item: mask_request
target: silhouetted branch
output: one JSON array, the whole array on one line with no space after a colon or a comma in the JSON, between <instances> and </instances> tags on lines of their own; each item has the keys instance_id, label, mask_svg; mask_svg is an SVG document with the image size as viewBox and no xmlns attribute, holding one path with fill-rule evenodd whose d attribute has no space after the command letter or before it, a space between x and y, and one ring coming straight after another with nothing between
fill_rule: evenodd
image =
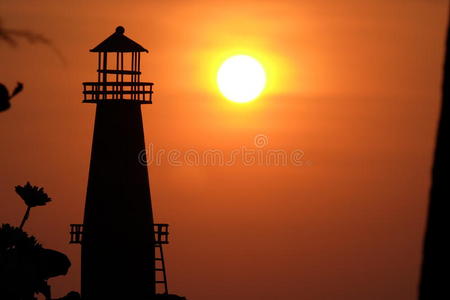
<instances>
[{"instance_id":1,"label":"silhouetted branch","mask_svg":"<svg viewBox=\"0 0 450 300\"><path fill-rule=\"evenodd\" d=\"M8 44L12 47L17 47L19 43L18 41L21 39L27 40L26 41L31 44L43 44L49 47L58 57L63 64L66 64L66 60L58 48L55 47L51 40L44 36L44 35L27 30L21 30L4 28L0 19L0 40L2 40Z\"/></svg>"}]
</instances>

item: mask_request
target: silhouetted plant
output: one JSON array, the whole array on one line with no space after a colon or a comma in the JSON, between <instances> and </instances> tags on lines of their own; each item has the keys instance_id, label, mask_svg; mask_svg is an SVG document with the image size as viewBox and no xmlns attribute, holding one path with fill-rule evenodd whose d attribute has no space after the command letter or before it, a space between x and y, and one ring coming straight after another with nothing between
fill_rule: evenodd
<instances>
[{"instance_id":1,"label":"silhouetted plant","mask_svg":"<svg viewBox=\"0 0 450 300\"><path fill-rule=\"evenodd\" d=\"M20 251L28 251L42 247L33 236L27 236L29 235L18 227L14 227L9 224L3 224L0 228L0 254L2 257L8 251L15 249L20 249Z\"/></svg>"},{"instance_id":2,"label":"silhouetted plant","mask_svg":"<svg viewBox=\"0 0 450 300\"><path fill-rule=\"evenodd\" d=\"M48 278L66 274L70 266L70 262L66 255L57 251L43 248L32 235L30 236L18 227L14 227L8 224L3 224L0 228L0 299L21 300L35 299L34 295L40 293L44 295L47 299L51 299L50 287L47 283Z\"/></svg>"},{"instance_id":3,"label":"silhouetted plant","mask_svg":"<svg viewBox=\"0 0 450 300\"><path fill-rule=\"evenodd\" d=\"M20 39L26 40L28 43L33 44L39 43L48 46L58 57L64 66L66 63L65 58L59 50L52 42L52 41L43 35L32 31L7 28L4 27L0 18L0 42L4 42L12 47L17 47ZM0 112L5 111L11 107L10 100L16 95L23 89L23 85L19 82L11 95L9 94L8 90L4 85L0 83Z\"/></svg>"},{"instance_id":4,"label":"silhouetted plant","mask_svg":"<svg viewBox=\"0 0 450 300\"><path fill-rule=\"evenodd\" d=\"M16 192L24 201L27 206L26 211L19 228L22 229L26 221L29 217L30 211L32 207L41 206L47 205L45 203L52 201L44 191L42 187L40 188L36 186L32 186L28 181L23 187L19 185L15 187Z\"/></svg>"}]
</instances>

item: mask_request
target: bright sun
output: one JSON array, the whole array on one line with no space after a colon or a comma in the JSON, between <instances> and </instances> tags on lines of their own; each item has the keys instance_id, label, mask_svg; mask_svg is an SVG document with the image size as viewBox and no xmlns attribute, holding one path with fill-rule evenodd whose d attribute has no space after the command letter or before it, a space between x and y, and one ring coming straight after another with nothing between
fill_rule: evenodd
<instances>
[{"instance_id":1,"label":"bright sun","mask_svg":"<svg viewBox=\"0 0 450 300\"><path fill-rule=\"evenodd\" d=\"M246 55L236 55L227 59L220 67L217 74L217 84L222 94L228 99L234 102L243 103L248 102L256 98L261 93L265 86L266 82L266 74L261 64L255 59Z\"/></svg>"}]
</instances>

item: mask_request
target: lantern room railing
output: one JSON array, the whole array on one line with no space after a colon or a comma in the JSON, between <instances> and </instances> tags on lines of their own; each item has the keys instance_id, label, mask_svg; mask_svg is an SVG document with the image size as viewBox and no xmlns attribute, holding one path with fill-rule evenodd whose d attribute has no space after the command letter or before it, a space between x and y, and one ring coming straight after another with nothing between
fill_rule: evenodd
<instances>
[{"instance_id":1,"label":"lantern room railing","mask_svg":"<svg viewBox=\"0 0 450 300\"><path fill-rule=\"evenodd\" d=\"M98 52L97 82L83 82L83 103L100 103L105 101L112 102L132 103L143 104L152 104L153 83L149 82L141 82L140 52L117 52L113 53L107 52ZM129 65L125 66L124 61L130 61ZM124 34L119 32L118 35Z\"/></svg>"},{"instance_id":2,"label":"lantern room railing","mask_svg":"<svg viewBox=\"0 0 450 300\"><path fill-rule=\"evenodd\" d=\"M153 83L143 82L83 82L83 93L84 97L83 102L88 103L98 103L101 101L135 101L141 104L152 104Z\"/></svg>"},{"instance_id":3,"label":"lantern room railing","mask_svg":"<svg viewBox=\"0 0 450 300\"><path fill-rule=\"evenodd\" d=\"M168 228L169 224L153 224L154 237L155 243L160 245L169 243L168 238L169 233ZM83 240L83 236L84 226L83 224L70 224L70 242L68 243L75 244L81 244Z\"/></svg>"}]
</instances>

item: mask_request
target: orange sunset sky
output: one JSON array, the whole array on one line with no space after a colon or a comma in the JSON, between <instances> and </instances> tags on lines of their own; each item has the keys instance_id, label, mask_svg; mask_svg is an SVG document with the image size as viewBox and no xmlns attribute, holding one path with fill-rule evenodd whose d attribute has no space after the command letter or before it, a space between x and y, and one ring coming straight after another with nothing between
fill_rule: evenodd
<instances>
[{"instance_id":1,"label":"orange sunset sky","mask_svg":"<svg viewBox=\"0 0 450 300\"><path fill-rule=\"evenodd\" d=\"M96 80L96 55L88 51L114 32L117 25L125 26L125 34L151 51L141 57L142 80L155 82L153 105L142 106L146 143L155 150L203 153L212 149L220 150L226 159L234 149L302 151L302 164L275 165L271 163L247 165L240 156L230 165L171 163L166 159L149 167L155 222L170 223L171 241L166 251L170 291L195 300L247 299L252 300L294 299L313 300L319 299L412 300L416 297L435 134L439 109L441 76L448 11L447 0L401 0L234 1L111 1L49 1L1 0L0 5L1 27L7 29L30 30L51 39L60 56L50 47L21 40L16 48L0 41L0 81L12 89L17 81L24 82L24 91L12 100L11 110L0 113L0 222L18 225L25 210L24 202L14 193L14 186L28 182L43 187L53 200L48 206L33 209L25 229L36 236L44 246L64 252L71 258L72 266L68 275L51 280L55 296L63 296L70 290L80 290L80 245L69 245L69 223L82 223L94 121L95 105L82 103L81 82ZM259 98L250 103L238 104L225 100L215 84L216 72L221 62L232 54L248 54L259 60L267 71L267 87ZM266 138L264 147L255 146L255 136Z\"/></svg>"}]
</instances>

